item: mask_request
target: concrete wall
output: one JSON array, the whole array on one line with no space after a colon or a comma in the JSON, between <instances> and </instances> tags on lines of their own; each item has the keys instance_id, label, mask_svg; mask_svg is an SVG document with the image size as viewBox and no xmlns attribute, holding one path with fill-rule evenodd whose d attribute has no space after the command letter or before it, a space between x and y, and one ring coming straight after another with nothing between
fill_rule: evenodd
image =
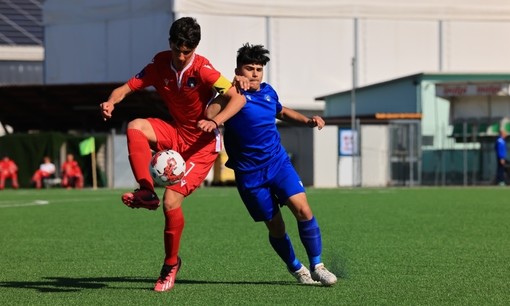
<instances>
[{"instance_id":1,"label":"concrete wall","mask_svg":"<svg viewBox=\"0 0 510 306\"><path fill-rule=\"evenodd\" d=\"M338 174L337 170L338 164L338 126L326 126L321 130L313 129L313 147L314 151L313 162L313 185L316 187L338 187Z\"/></svg>"},{"instance_id":2,"label":"concrete wall","mask_svg":"<svg viewBox=\"0 0 510 306\"><path fill-rule=\"evenodd\" d=\"M389 156L389 130L387 125L366 125L361 127L361 185L365 187L386 187L390 181Z\"/></svg>"}]
</instances>

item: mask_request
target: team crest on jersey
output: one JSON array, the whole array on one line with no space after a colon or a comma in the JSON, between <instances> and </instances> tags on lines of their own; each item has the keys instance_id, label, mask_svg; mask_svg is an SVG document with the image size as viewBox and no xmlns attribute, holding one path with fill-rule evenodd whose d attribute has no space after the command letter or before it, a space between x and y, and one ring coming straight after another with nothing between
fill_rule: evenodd
<instances>
[{"instance_id":1,"label":"team crest on jersey","mask_svg":"<svg viewBox=\"0 0 510 306\"><path fill-rule=\"evenodd\" d=\"M168 86L169 80L170 79L165 78L164 80L165 86Z\"/></svg>"},{"instance_id":2,"label":"team crest on jersey","mask_svg":"<svg viewBox=\"0 0 510 306\"><path fill-rule=\"evenodd\" d=\"M135 76L136 79L140 79L144 77L145 73L145 70L144 69L142 70L137 74Z\"/></svg>"},{"instance_id":3,"label":"team crest on jersey","mask_svg":"<svg viewBox=\"0 0 510 306\"><path fill-rule=\"evenodd\" d=\"M189 77L187 81L187 86L191 88L193 88L197 85L197 81L196 78L192 77Z\"/></svg>"}]
</instances>

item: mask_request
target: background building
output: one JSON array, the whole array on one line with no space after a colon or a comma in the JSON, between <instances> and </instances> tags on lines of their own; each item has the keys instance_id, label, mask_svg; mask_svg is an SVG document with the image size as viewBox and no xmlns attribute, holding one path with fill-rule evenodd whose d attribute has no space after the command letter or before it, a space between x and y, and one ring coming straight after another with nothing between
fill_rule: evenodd
<instances>
[{"instance_id":1,"label":"background building","mask_svg":"<svg viewBox=\"0 0 510 306\"><path fill-rule=\"evenodd\" d=\"M325 103L315 98L385 82L423 72L469 74L504 74L510 72L510 63L506 58L510 51L510 41L500 38L510 31L510 7L506 0L477 1L473 0L421 1L414 0L404 1L389 0L380 5L368 0L328 0L317 2L301 0L259 1L152 0L143 1L127 0L45 0L42 7L45 51L43 86L0 86L0 120L21 132L56 130L64 132L123 134L126 123L136 114L143 116L160 116L162 108L158 97L150 90L131 95L116 111L113 120L105 124L97 114L97 105L107 98L109 92L144 67L155 53L168 48L167 39L169 26L173 20L183 16L195 16L203 28L203 38L197 52L206 55L218 69L228 76L233 76L236 51L245 42L265 45L272 54L265 79L278 90L282 103L309 114L323 112ZM338 175L330 177L332 165L322 157L328 154L338 156L338 131L306 131L282 125L282 140L292 154L296 166L306 183L321 186L338 186ZM6 0L1 3L14 7L14 1ZM422 126L427 137L429 126ZM49 117L41 121L41 114ZM29 106L35 109L26 113Z\"/></svg>"},{"instance_id":2,"label":"background building","mask_svg":"<svg viewBox=\"0 0 510 306\"><path fill-rule=\"evenodd\" d=\"M0 86L10 84L43 84L44 40L44 30L42 18L42 1L38 0L20 0L16 1L6 0L0 1ZM12 126L2 121L2 115L0 115L0 136L13 131ZM4 104L9 103L8 96L0 101Z\"/></svg>"},{"instance_id":3,"label":"background building","mask_svg":"<svg viewBox=\"0 0 510 306\"><path fill-rule=\"evenodd\" d=\"M352 141L341 136L343 131L351 131L352 105L355 101L356 117L356 128L359 132L354 139L360 145L358 154L339 154L338 167L338 185L348 186L355 184L363 186L408 185L469 185L492 184L495 171L495 158L493 145L500 129L510 131L509 117L510 113L510 74L421 73L362 87L356 89L354 102L352 90L337 93L317 98L326 102L325 115L327 121L339 126L338 138L339 148L346 141ZM337 162L332 159L330 163Z\"/></svg>"}]
</instances>

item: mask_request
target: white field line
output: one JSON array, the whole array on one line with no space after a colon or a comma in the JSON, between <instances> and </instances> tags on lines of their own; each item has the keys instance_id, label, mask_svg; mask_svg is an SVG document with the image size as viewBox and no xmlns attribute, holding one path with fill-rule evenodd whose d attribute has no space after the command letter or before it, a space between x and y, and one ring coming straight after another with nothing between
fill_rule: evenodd
<instances>
[{"instance_id":1,"label":"white field line","mask_svg":"<svg viewBox=\"0 0 510 306\"><path fill-rule=\"evenodd\" d=\"M10 202L14 202L13 204L9 204L5 205L0 201L0 208L4 208L21 207L35 206L44 205L48 205L49 203L49 201L43 200L37 200L30 202L26 203L10 201Z\"/></svg>"},{"instance_id":2,"label":"white field line","mask_svg":"<svg viewBox=\"0 0 510 306\"><path fill-rule=\"evenodd\" d=\"M44 200L22 201L1 201L0 199L0 208L5 208L26 207L37 206L46 205L50 204L50 202L53 204L57 203L61 203L80 202L84 200L82 199L59 199L55 200ZM86 200L91 201L100 201L105 199L103 198L89 198Z\"/></svg>"}]
</instances>

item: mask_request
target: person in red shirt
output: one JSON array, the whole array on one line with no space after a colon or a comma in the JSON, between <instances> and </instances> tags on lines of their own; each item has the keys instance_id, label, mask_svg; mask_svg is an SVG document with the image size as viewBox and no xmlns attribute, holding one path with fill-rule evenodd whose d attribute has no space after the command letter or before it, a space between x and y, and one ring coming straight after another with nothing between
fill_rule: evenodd
<instances>
[{"instance_id":1,"label":"person in red shirt","mask_svg":"<svg viewBox=\"0 0 510 306\"><path fill-rule=\"evenodd\" d=\"M5 187L5 180L7 179L11 179L11 183L13 188L15 189L19 188L18 179L18 168L15 162L8 157L9 156L4 156L2 160L0 162L0 190L3 190Z\"/></svg>"},{"instance_id":2,"label":"person in red shirt","mask_svg":"<svg viewBox=\"0 0 510 306\"><path fill-rule=\"evenodd\" d=\"M166 187L163 198L163 212L165 217L164 236L165 257L159 277L154 287L155 291L166 291L173 288L176 276L181 264L178 254L184 223L184 217L181 207L183 200L201 185L214 163L221 148L218 126L227 120L244 106L245 100L236 87L248 89L249 83L246 79L236 78L236 86L218 72L207 58L195 53L201 37L200 26L194 18L184 17L177 20L171 25L169 33L169 50L157 53L149 64L124 84L112 91L107 101L100 104L103 118L107 120L111 117L116 104L122 101L131 92L153 86L164 102L173 120L169 122L156 118L138 118L129 122L127 128L128 158L135 178L140 188L122 195L122 202L130 208L145 208L154 210L159 207L160 201L154 190L154 185L149 170L149 165L152 154L151 150L156 151L172 149L180 153L186 161L186 173L180 183ZM206 120L205 113L206 105L219 93L230 99L226 109L213 118Z\"/></svg>"},{"instance_id":3,"label":"person in red shirt","mask_svg":"<svg viewBox=\"0 0 510 306\"><path fill-rule=\"evenodd\" d=\"M74 160L74 154L67 154L66 161L62 164L61 168L62 182L61 181L62 187L70 189L70 188L74 187L79 189L83 188L83 175L80 167L76 160Z\"/></svg>"}]
</instances>

